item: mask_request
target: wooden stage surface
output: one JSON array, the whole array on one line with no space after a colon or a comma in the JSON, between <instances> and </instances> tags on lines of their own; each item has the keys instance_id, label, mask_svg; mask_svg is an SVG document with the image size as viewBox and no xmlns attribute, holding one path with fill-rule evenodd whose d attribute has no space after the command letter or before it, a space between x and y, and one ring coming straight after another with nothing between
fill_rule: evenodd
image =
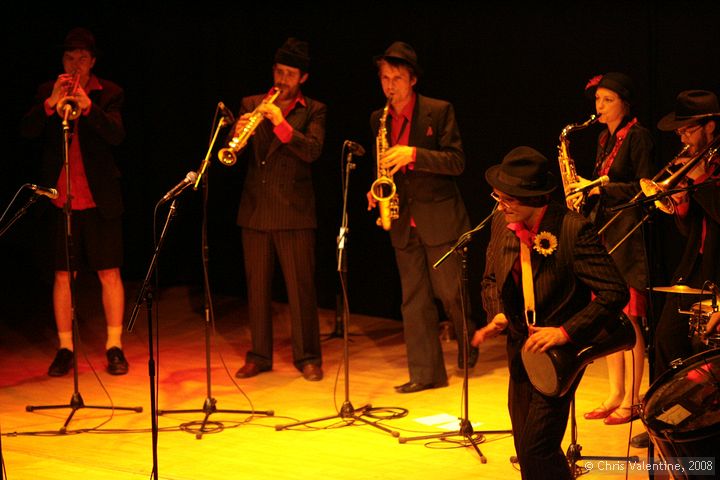
<instances>
[{"instance_id":1,"label":"wooden stage surface","mask_svg":"<svg viewBox=\"0 0 720 480\"><path fill-rule=\"evenodd\" d=\"M342 339L324 336L323 347L325 379L308 383L291 364L287 305L274 303L276 353L274 371L241 381L233 377L250 343L244 302L234 297L214 298L215 324L211 338L210 393L220 410L237 410L241 413L212 413L208 432L196 439L208 390L205 347L205 317L200 293L184 286L164 289L156 299L159 310L159 333L155 350L159 368L157 395L160 410L197 409L194 413L165 413L159 416L157 459L159 478L167 480L274 479L520 479L520 474L509 458L515 454L511 434L490 432L477 446L487 460L484 464L475 449L461 436L426 440L415 437L457 430L457 417L463 417L462 374L456 371L456 342L444 342L450 387L402 395L394 392L393 386L408 381L401 322L352 314L350 320L348 399L355 409L371 405L360 418L383 425L390 433L363 422L338 418L277 430L276 426L335 415L346 398ZM77 410L64 435L59 432L72 410L67 407L26 412L26 406L69 405L74 393L73 375L52 379L45 374L56 349L52 316L28 321L23 312L49 312L49 306L30 305L12 309L1 325L0 406L3 457L8 480L152 479L153 458L147 315L142 309L132 332L124 334L124 349L131 365L128 376L113 377L104 372L104 326L99 301L85 300L82 292L97 298L97 285L87 280L79 282L78 315L83 346L79 359L78 390L87 407ZM504 336L483 345L478 364L470 374L468 416L475 432L509 430ZM628 448L628 439L644 429L640 421L616 427L582 419L582 413L599 405L607 391L605 360L590 365L576 395L578 442L586 456L614 456L639 455L644 462L647 451ZM628 467L624 462L596 463L585 478L622 479ZM322 310L321 330L325 335L334 331L335 311ZM143 407L143 412L89 408L89 406ZM138 285L127 285L128 311L136 299ZM248 410L274 412L274 416L246 414ZM631 471L628 478L648 478L646 473ZM562 448L571 442L569 428ZM647 389L647 368L643 390Z\"/></svg>"}]
</instances>

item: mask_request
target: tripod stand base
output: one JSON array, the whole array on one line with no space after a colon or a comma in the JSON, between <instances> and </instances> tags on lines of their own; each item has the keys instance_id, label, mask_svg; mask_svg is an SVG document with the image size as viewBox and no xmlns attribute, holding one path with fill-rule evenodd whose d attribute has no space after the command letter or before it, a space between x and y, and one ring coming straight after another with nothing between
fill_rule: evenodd
<instances>
[{"instance_id":1,"label":"tripod stand base","mask_svg":"<svg viewBox=\"0 0 720 480\"><path fill-rule=\"evenodd\" d=\"M177 413L204 413L205 415L201 422L189 422L182 425L183 429L190 432L195 433L197 439L201 439L204 434L209 433L214 433L223 429L221 423L209 421L210 414L219 413L228 413L258 415L274 416L274 410L237 410L217 409L216 404L216 399L210 397L206 398L202 409L158 410L158 415ZM191 428L198 424L201 426L197 429ZM207 428L208 425L214 425L216 428Z\"/></svg>"},{"instance_id":2,"label":"tripod stand base","mask_svg":"<svg viewBox=\"0 0 720 480\"><path fill-rule=\"evenodd\" d=\"M345 401L342 406L338 414L287 424L275 426L275 430L279 431L293 427L313 423L334 419L341 419L346 421L346 423L351 424L355 421L361 422L379 429L398 439L399 433L375 422L364 418L373 407L369 404L355 409L349 401Z\"/></svg>"},{"instance_id":3,"label":"tripod stand base","mask_svg":"<svg viewBox=\"0 0 720 480\"><path fill-rule=\"evenodd\" d=\"M443 440L456 436L461 437L474 448L480 458L481 463L486 464L487 460L477 445L485 441L485 435L490 434L512 434L512 430L495 430L475 431L468 420L460 419L460 428L456 431L447 432L435 434L411 437L399 437L399 443L403 444L410 441L438 439Z\"/></svg>"},{"instance_id":4,"label":"tripod stand base","mask_svg":"<svg viewBox=\"0 0 720 480\"><path fill-rule=\"evenodd\" d=\"M69 404L59 405L36 406L30 405L26 406L26 412L32 412L38 410L44 410L66 408L70 408L71 412L61 428L60 429L60 433L66 433L68 425L78 410L84 408L110 410L114 410L133 411L139 413L143 411L142 407L99 406L85 405L82 397L79 392L75 392L72 396Z\"/></svg>"}]
</instances>

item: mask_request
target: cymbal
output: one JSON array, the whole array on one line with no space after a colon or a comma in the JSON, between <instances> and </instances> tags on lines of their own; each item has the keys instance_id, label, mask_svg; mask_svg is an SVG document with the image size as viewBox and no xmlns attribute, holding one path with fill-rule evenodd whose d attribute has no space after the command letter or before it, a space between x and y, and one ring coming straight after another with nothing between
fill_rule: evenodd
<instances>
[{"instance_id":1,"label":"cymbal","mask_svg":"<svg viewBox=\"0 0 720 480\"><path fill-rule=\"evenodd\" d=\"M672 285L674 286L654 287L652 289L653 291L664 292L668 293L689 294L713 294L708 288L704 290L690 287L685 285Z\"/></svg>"}]
</instances>

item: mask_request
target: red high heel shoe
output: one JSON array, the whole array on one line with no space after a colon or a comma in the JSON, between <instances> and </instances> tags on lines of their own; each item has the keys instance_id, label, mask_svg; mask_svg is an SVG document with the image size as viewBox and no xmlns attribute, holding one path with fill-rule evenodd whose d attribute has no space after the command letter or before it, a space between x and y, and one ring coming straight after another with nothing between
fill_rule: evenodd
<instances>
[{"instance_id":1,"label":"red high heel shoe","mask_svg":"<svg viewBox=\"0 0 720 480\"><path fill-rule=\"evenodd\" d=\"M584 418L588 420L604 419L611 415L618 407L614 407L608 408L605 406L603 401L600 406L589 412L584 413Z\"/></svg>"}]
</instances>

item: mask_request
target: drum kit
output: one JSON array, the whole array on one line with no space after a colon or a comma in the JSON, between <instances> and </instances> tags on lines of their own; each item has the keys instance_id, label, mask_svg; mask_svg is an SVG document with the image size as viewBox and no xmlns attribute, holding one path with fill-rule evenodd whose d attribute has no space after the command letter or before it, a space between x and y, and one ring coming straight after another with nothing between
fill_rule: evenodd
<instances>
[{"instance_id":1,"label":"drum kit","mask_svg":"<svg viewBox=\"0 0 720 480\"><path fill-rule=\"evenodd\" d=\"M717 456L717 446L720 441L720 333L704 335L709 319L718 309L717 292L706 289L697 289L682 285L665 287L653 287L655 291L671 293L703 295L712 294L713 298L694 303L688 311L679 310L679 314L689 314L689 336L701 339L710 349L682 360L674 362L671 369L665 372L653 382L642 401L641 418L653 442L657 447L665 464L681 462L682 472L673 472L675 478L692 478L708 474L707 465L702 463Z\"/></svg>"}]
</instances>

